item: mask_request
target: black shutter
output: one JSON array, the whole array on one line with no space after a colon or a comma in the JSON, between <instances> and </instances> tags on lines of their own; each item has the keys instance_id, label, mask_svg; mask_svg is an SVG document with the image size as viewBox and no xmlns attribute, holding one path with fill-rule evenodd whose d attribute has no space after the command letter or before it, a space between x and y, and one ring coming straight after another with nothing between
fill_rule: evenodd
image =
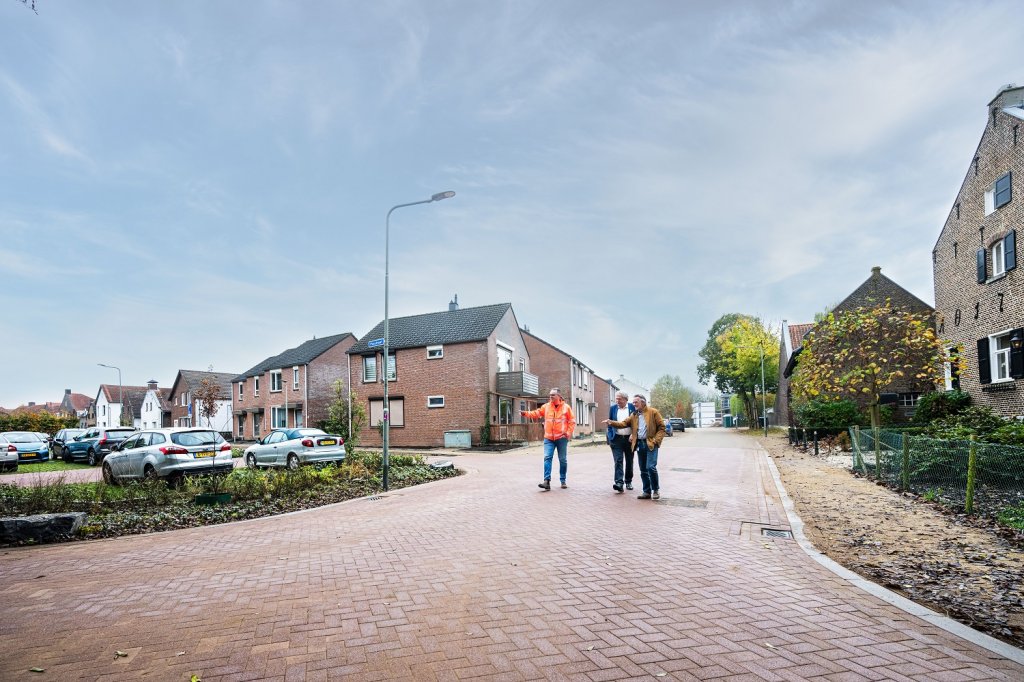
<instances>
[{"instance_id":1,"label":"black shutter","mask_svg":"<svg viewBox=\"0 0 1024 682\"><path fill-rule=\"evenodd\" d=\"M995 199L994 204L995 208L999 208L1011 201L1012 183L1012 173L1008 173L996 181L995 186Z\"/></svg>"},{"instance_id":2,"label":"black shutter","mask_svg":"<svg viewBox=\"0 0 1024 682\"><path fill-rule=\"evenodd\" d=\"M1015 230L1010 230L1004 240L1004 248L1005 270L1008 271L1016 267L1015 238Z\"/></svg>"},{"instance_id":3,"label":"black shutter","mask_svg":"<svg viewBox=\"0 0 1024 682\"><path fill-rule=\"evenodd\" d=\"M1011 342L1010 359L1010 376L1015 379L1024 378L1024 347L1017 349L1013 349ZM1015 338L1024 339L1024 329L1016 329L1011 332L1011 340Z\"/></svg>"},{"instance_id":4,"label":"black shutter","mask_svg":"<svg viewBox=\"0 0 1024 682\"><path fill-rule=\"evenodd\" d=\"M986 256L986 251L983 247L976 252L977 272L977 283L984 283L987 279Z\"/></svg>"},{"instance_id":5,"label":"black shutter","mask_svg":"<svg viewBox=\"0 0 1024 682\"><path fill-rule=\"evenodd\" d=\"M991 376L989 350L989 340L987 337L977 340L978 361L979 373L979 380L981 384L987 384L991 383Z\"/></svg>"}]
</instances>

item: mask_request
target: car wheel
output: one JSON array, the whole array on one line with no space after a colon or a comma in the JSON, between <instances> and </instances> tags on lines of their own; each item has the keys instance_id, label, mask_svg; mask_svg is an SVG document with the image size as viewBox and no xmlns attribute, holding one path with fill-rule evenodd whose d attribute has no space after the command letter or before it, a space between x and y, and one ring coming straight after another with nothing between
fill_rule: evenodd
<instances>
[{"instance_id":1,"label":"car wheel","mask_svg":"<svg viewBox=\"0 0 1024 682\"><path fill-rule=\"evenodd\" d=\"M71 457L70 452L67 447L62 447L62 458L64 462L71 462Z\"/></svg>"},{"instance_id":2,"label":"car wheel","mask_svg":"<svg viewBox=\"0 0 1024 682\"><path fill-rule=\"evenodd\" d=\"M88 458L88 464L91 466L95 466L100 463L100 459L96 452L92 449L90 449L87 456Z\"/></svg>"},{"instance_id":3,"label":"car wheel","mask_svg":"<svg viewBox=\"0 0 1024 682\"><path fill-rule=\"evenodd\" d=\"M290 470L297 470L299 466L299 460L296 454L293 453L288 455L287 462L287 468Z\"/></svg>"},{"instance_id":4,"label":"car wheel","mask_svg":"<svg viewBox=\"0 0 1024 682\"><path fill-rule=\"evenodd\" d=\"M117 478L113 474L112 469L109 463L104 463L102 467L102 472L103 480L106 484L111 485L117 485L118 483Z\"/></svg>"},{"instance_id":5,"label":"car wheel","mask_svg":"<svg viewBox=\"0 0 1024 682\"><path fill-rule=\"evenodd\" d=\"M255 455L252 453L246 454L246 466L250 469L256 469L257 467Z\"/></svg>"},{"instance_id":6,"label":"car wheel","mask_svg":"<svg viewBox=\"0 0 1024 682\"><path fill-rule=\"evenodd\" d=\"M146 481L153 482L158 481L159 477L155 469L152 465L146 465L144 472L144 477Z\"/></svg>"}]
</instances>

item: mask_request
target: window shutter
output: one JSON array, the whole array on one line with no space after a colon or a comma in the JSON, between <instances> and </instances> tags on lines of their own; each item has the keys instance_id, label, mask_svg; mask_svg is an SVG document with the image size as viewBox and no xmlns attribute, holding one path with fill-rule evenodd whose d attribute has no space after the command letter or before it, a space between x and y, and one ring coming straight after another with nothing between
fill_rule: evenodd
<instances>
[{"instance_id":1,"label":"window shutter","mask_svg":"<svg viewBox=\"0 0 1024 682\"><path fill-rule=\"evenodd\" d=\"M994 190L995 192L995 209L1005 205L1011 201L1012 185L1012 173L1008 173L996 181Z\"/></svg>"},{"instance_id":2,"label":"window shutter","mask_svg":"<svg viewBox=\"0 0 1024 682\"><path fill-rule=\"evenodd\" d=\"M977 340L979 379L981 384L987 384L991 383L991 376L989 350L989 341L988 337Z\"/></svg>"},{"instance_id":3,"label":"window shutter","mask_svg":"<svg viewBox=\"0 0 1024 682\"><path fill-rule=\"evenodd\" d=\"M1015 230L1010 230L1004 240L1004 254L1005 270L1008 271L1016 267L1015 239Z\"/></svg>"},{"instance_id":4,"label":"window shutter","mask_svg":"<svg viewBox=\"0 0 1024 682\"><path fill-rule=\"evenodd\" d=\"M977 270L977 283L984 283L987 279L986 256L986 250L983 247L976 252Z\"/></svg>"},{"instance_id":5,"label":"window shutter","mask_svg":"<svg viewBox=\"0 0 1024 682\"><path fill-rule=\"evenodd\" d=\"M1015 379L1024 378L1024 347L1016 350L1011 347L1010 354L1010 376ZM1011 339L1015 337L1020 338L1024 338L1024 329L1016 329L1011 332Z\"/></svg>"}]
</instances>

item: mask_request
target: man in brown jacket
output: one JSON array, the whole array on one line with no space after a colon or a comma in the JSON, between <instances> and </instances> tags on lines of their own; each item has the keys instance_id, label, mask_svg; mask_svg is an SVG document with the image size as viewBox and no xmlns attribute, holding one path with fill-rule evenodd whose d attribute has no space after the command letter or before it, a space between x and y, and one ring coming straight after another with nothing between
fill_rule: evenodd
<instances>
[{"instance_id":1,"label":"man in brown jacket","mask_svg":"<svg viewBox=\"0 0 1024 682\"><path fill-rule=\"evenodd\" d=\"M617 428L631 428L630 445L637 450L638 460L643 488L643 493L637 499L659 499L659 479L657 468L658 450L666 434L663 417L657 409L648 406L645 396L637 394L632 401L637 410L625 421L604 420L605 424Z\"/></svg>"}]
</instances>

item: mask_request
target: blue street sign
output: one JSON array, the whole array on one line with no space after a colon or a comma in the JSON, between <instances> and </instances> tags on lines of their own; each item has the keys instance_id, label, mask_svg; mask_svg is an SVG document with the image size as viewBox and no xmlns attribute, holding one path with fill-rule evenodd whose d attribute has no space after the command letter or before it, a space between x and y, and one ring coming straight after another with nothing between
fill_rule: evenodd
<instances>
[{"instance_id":1,"label":"blue street sign","mask_svg":"<svg viewBox=\"0 0 1024 682\"><path fill-rule=\"evenodd\" d=\"M370 340L367 345L371 348L382 346L384 343L384 338L377 338L379 339Z\"/></svg>"}]
</instances>

